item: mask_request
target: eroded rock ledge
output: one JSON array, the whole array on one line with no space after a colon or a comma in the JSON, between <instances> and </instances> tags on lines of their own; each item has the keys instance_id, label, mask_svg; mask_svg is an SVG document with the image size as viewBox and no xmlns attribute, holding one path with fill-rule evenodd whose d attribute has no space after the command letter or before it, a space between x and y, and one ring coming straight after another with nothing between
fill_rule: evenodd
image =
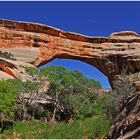
<instances>
[{"instance_id":1,"label":"eroded rock ledge","mask_svg":"<svg viewBox=\"0 0 140 140\"><path fill-rule=\"evenodd\" d=\"M140 92L135 93L137 94L133 94L131 95L127 98L123 107L123 109L118 116L115 122L110 129L109 133L108 134L108 138L113 139L130 139L135 138L139 139L140 137Z\"/></svg>"},{"instance_id":2,"label":"eroded rock ledge","mask_svg":"<svg viewBox=\"0 0 140 140\"><path fill-rule=\"evenodd\" d=\"M120 75L121 71L125 68L131 73L135 73L140 72L140 38L138 34L132 31L128 31L113 33L108 37L91 37L75 33L67 32L54 28L50 26L39 24L34 23L5 20L1 19L0 22L0 49L1 53L7 53L9 57L10 55L14 58L13 62L20 62L31 64L35 66L39 66L44 64L56 58L60 58L75 59L80 60L94 66L106 75L109 79L111 84L116 77L116 75ZM13 74L5 69L7 68L12 69L10 66L6 66L3 64L1 64L1 71L13 77L16 77L16 74ZM6 56L7 61L8 60Z\"/></svg>"}]
</instances>

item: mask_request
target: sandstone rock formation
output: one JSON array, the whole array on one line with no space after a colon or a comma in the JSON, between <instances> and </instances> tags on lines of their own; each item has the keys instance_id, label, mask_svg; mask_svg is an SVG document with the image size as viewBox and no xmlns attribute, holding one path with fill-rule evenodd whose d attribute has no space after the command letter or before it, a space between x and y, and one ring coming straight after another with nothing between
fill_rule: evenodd
<instances>
[{"instance_id":1,"label":"sandstone rock formation","mask_svg":"<svg viewBox=\"0 0 140 140\"><path fill-rule=\"evenodd\" d=\"M30 80L32 77L27 74L25 70L25 67L34 67L33 65L23 62L11 60L3 58L0 57L0 80L5 80L9 79L18 78L22 79L23 81Z\"/></svg>"},{"instance_id":2,"label":"sandstone rock formation","mask_svg":"<svg viewBox=\"0 0 140 140\"><path fill-rule=\"evenodd\" d=\"M136 91L140 91L140 81L135 81L133 84L134 88L135 86Z\"/></svg>"},{"instance_id":3,"label":"sandstone rock formation","mask_svg":"<svg viewBox=\"0 0 140 140\"><path fill-rule=\"evenodd\" d=\"M125 68L132 73L140 72L140 39L139 35L134 32L129 31L114 33L107 37L90 37L75 33L67 32L45 25L26 22L21 22L6 20L1 19L0 22L0 53L4 55L0 55L0 60L3 61L3 57L5 58L4 63L0 63L0 75L4 75L2 74L5 73L5 77L9 78L10 77L17 77L16 73L13 73L13 68L17 70L21 69L14 66L16 65L7 65L7 62L9 62L8 58L13 59L12 61L16 63L20 62L21 63L31 64L37 67L46 63L56 58L60 58L75 59L80 60L94 66L106 75L109 79L110 83L115 79L116 75L120 74L123 68ZM6 55L6 57L3 56Z\"/></svg>"},{"instance_id":4,"label":"sandstone rock formation","mask_svg":"<svg viewBox=\"0 0 140 140\"><path fill-rule=\"evenodd\" d=\"M80 60L93 66L97 68L107 76L111 85L115 79L118 78L124 68L129 72L136 74L140 73L140 37L137 33L130 31L125 31L121 32L113 33L108 37L94 37L86 36L79 34L75 33L67 32L45 25L26 22L20 22L2 19L0 22L0 79L19 78L26 81L26 80L31 79L31 76L26 74L25 67L37 67L42 65L56 58L63 58ZM138 134L140 133L140 107L139 103L140 99L140 94L136 94L131 96L127 99L122 111L114 124L111 128L107 138L140 138ZM140 92L140 82L138 81L133 84L136 88L137 92Z\"/></svg>"},{"instance_id":5,"label":"sandstone rock formation","mask_svg":"<svg viewBox=\"0 0 140 140\"><path fill-rule=\"evenodd\" d=\"M137 93L132 95L127 98L123 107L122 111L118 116L115 122L112 126L108 134L108 138L113 139L118 139L116 138L123 139L140 138L140 92Z\"/></svg>"}]
</instances>

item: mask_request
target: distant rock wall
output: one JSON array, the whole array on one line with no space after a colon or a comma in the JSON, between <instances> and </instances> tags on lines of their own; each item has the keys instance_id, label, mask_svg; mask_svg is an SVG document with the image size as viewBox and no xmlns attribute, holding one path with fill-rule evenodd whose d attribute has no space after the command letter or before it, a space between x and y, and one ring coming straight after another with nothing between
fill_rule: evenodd
<instances>
[{"instance_id":1,"label":"distant rock wall","mask_svg":"<svg viewBox=\"0 0 140 140\"><path fill-rule=\"evenodd\" d=\"M120 32L111 34L109 37L90 37L75 33L67 32L46 25L24 22L13 21L7 20L0 20L0 51L3 53L7 53L13 56L14 60L11 61L16 62L21 62L30 64L35 66L39 66L44 64L56 58L63 58L80 60L98 68L102 72L107 76L111 84L116 77L116 75L120 75L121 71L125 68L131 73L135 73L140 72L140 39L139 35L134 32L128 31ZM9 75L13 77L17 76L14 72L14 74L5 68L3 67L8 67L12 72L12 66L5 66L5 64L1 64L0 69L2 73L4 72Z\"/></svg>"}]
</instances>

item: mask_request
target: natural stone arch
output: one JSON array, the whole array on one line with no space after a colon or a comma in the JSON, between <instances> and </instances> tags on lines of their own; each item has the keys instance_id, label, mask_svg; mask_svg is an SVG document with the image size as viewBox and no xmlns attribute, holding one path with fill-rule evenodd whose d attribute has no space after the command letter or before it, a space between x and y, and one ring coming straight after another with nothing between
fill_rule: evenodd
<instances>
[{"instance_id":1,"label":"natural stone arch","mask_svg":"<svg viewBox=\"0 0 140 140\"><path fill-rule=\"evenodd\" d=\"M61 58L74 59L79 60L85 62L94 66L107 76L111 84L117 75L120 75L123 68L127 68L128 71L132 73L136 73L140 72L140 37L134 32L129 31L114 33L107 37L90 37L75 33L67 32L48 26L40 24L21 22L6 20L0 20L0 51L4 53L5 52L12 54L16 60L12 60L11 64L16 62L14 61L23 62L28 64L32 64L35 66L39 66L50 61L55 58ZM6 59L5 61L10 61ZM9 68L11 71L13 69ZM3 66L4 68L4 63ZM16 72L15 75L16 77Z\"/></svg>"}]
</instances>

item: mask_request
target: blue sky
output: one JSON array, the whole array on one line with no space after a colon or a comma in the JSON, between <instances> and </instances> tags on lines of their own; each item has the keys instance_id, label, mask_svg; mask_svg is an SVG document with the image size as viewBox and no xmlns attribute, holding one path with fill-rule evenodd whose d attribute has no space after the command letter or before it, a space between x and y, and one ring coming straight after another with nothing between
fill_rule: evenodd
<instances>
[{"instance_id":1,"label":"blue sky","mask_svg":"<svg viewBox=\"0 0 140 140\"><path fill-rule=\"evenodd\" d=\"M95 36L107 36L114 32L125 30L131 30L136 32L140 35L140 2L93 2L83 2L55 2L0 2L0 18L10 19L17 20L34 22L41 23L53 26L62 29L66 31L71 31L81 33L86 35ZM94 67L82 62L73 60L59 59L56 59L46 65L52 64L64 66L70 70L77 69L81 71L85 75L90 78L96 79L101 82L103 88L108 88L110 86L106 77Z\"/></svg>"}]
</instances>

